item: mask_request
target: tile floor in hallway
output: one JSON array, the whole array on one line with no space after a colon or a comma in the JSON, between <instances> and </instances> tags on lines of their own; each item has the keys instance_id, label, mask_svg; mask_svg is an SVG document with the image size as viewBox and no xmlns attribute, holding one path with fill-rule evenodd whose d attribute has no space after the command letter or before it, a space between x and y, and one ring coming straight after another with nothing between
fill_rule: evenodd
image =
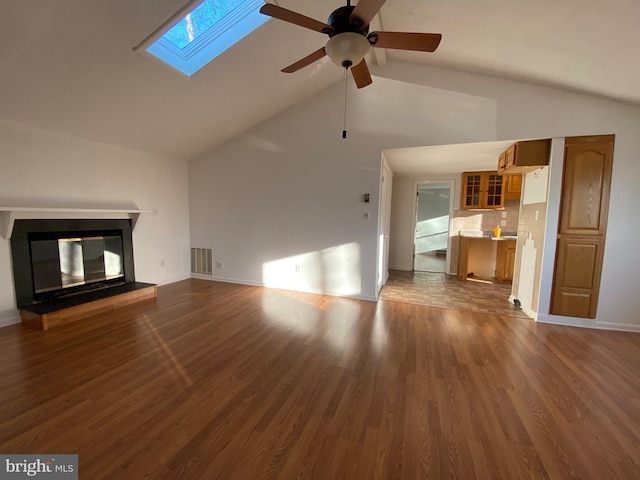
<instances>
[{"instance_id":1,"label":"tile floor in hallway","mask_svg":"<svg viewBox=\"0 0 640 480\"><path fill-rule=\"evenodd\" d=\"M379 295L381 300L425 305L437 307L514 316L528 318L520 309L516 307L508 300L511 292L511 284L498 282L490 284L459 280L455 275L423 272L414 272L391 270L389 279Z\"/></svg>"},{"instance_id":2,"label":"tile floor in hallway","mask_svg":"<svg viewBox=\"0 0 640 480\"><path fill-rule=\"evenodd\" d=\"M446 254L437 254L433 252L415 253L414 262L414 268L416 271L440 273L446 272Z\"/></svg>"}]
</instances>

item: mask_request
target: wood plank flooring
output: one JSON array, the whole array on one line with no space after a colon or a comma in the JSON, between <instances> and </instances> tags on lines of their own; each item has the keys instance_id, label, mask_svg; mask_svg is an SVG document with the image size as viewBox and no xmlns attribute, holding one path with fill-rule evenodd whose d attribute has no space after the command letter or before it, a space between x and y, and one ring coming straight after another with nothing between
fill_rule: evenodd
<instances>
[{"instance_id":1,"label":"wood plank flooring","mask_svg":"<svg viewBox=\"0 0 640 480\"><path fill-rule=\"evenodd\" d=\"M78 453L81 479L252 479L256 478L381 479L572 479L640 479L640 335L551 326L520 318L384 301L378 303L195 280L189 280L158 288L158 298L44 332L17 325L0 329L0 453Z\"/></svg>"}]
</instances>

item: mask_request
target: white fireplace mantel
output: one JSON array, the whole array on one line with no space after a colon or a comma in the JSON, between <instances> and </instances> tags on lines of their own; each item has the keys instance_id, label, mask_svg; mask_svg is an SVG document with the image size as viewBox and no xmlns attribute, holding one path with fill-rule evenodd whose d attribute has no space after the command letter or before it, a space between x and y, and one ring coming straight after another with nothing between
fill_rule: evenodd
<instances>
[{"instance_id":1,"label":"white fireplace mantel","mask_svg":"<svg viewBox=\"0 0 640 480\"><path fill-rule=\"evenodd\" d=\"M34 220L39 219L131 219L132 228L134 228L140 214L143 213L151 213L151 211L146 211L134 209L99 209L77 208L15 207L0 207L0 236L9 241L11 237L15 220L20 219L30 219Z\"/></svg>"}]
</instances>

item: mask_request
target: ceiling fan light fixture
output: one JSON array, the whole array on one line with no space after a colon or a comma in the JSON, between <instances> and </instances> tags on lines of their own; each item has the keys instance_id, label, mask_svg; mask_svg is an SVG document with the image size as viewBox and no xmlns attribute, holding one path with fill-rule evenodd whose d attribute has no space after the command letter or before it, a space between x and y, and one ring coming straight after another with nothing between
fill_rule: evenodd
<instances>
[{"instance_id":1,"label":"ceiling fan light fixture","mask_svg":"<svg viewBox=\"0 0 640 480\"><path fill-rule=\"evenodd\" d=\"M336 65L346 68L357 65L361 62L367 53L370 47L369 42L366 37L358 33L352 32L345 32L335 35L330 38L325 47L325 51L327 55Z\"/></svg>"}]
</instances>

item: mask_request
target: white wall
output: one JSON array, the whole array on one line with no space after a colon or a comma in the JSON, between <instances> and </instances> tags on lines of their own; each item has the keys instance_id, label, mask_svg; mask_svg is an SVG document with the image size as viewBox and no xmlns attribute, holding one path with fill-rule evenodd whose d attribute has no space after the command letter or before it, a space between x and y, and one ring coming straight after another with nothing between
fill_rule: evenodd
<instances>
[{"instance_id":1,"label":"white wall","mask_svg":"<svg viewBox=\"0 0 640 480\"><path fill-rule=\"evenodd\" d=\"M189 221L187 167L186 163L154 155L92 142L68 136L25 127L0 120L0 206L36 207L119 208L157 209L157 215L141 214L133 234L136 275L137 281L165 284L189 277ZM0 237L0 325L17 320L9 242Z\"/></svg>"},{"instance_id":2,"label":"white wall","mask_svg":"<svg viewBox=\"0 0 640 480\"><path fill-rule=\"evenodd\" d=\"M214 271L217 279L318 292L326 292L372 299L376 296L376 240L381 150L387 148L493 140L495 136L495 102L491 100L377 77L370 87L357 91L349 83L348 139L341 139L344 84L339 83L312 99L293 108L189 163L192 245L213 248L215 260L224 262L224 269ZM327 257L329 250L334 256L356 252L356 262L334 261ZM370 204L361 203L361 194L371 194ZM370 221L363 220L364 212L370 212ZM298 273L295 267L303 263Z\"/></svg>"},{"instance_id":3,"label":"white wall","mask_svg":"<svg viewBox=\"0 0 640 480\"><path fill-rule=\"evenodd\" d=\"M640 298L636 293L637 273L640 269L640 258L630 253L629 242L640 236L640 222L635 221L637 213L634 206L638 201L636 183L640 176L640 137L637 133L640 129L640 108L604 99L489 77L401 63L390 63L374 71L378 75L435 88L441 88L494 100L497 104L497 140L558 137L594 134L616 134L610 208L599 304L596 320L575 320L548 315L548 304L540 305L538 319L544 321L605 328L621 328L629 330L640 330ZM561 182L553 180L562 174L557 170L561 165L551 166L549 193L549 208L558 205ZM542 294L551 290L550 278L544 275L541 290L541 303L546 297ZM547 253L546 244L543 270L553 269L553 257ZM399 191L394 182L394 195ZM392 240L397 232L392 231ZM431 111L438 117L439 112Z\"/></svg>"}]
</instances>

